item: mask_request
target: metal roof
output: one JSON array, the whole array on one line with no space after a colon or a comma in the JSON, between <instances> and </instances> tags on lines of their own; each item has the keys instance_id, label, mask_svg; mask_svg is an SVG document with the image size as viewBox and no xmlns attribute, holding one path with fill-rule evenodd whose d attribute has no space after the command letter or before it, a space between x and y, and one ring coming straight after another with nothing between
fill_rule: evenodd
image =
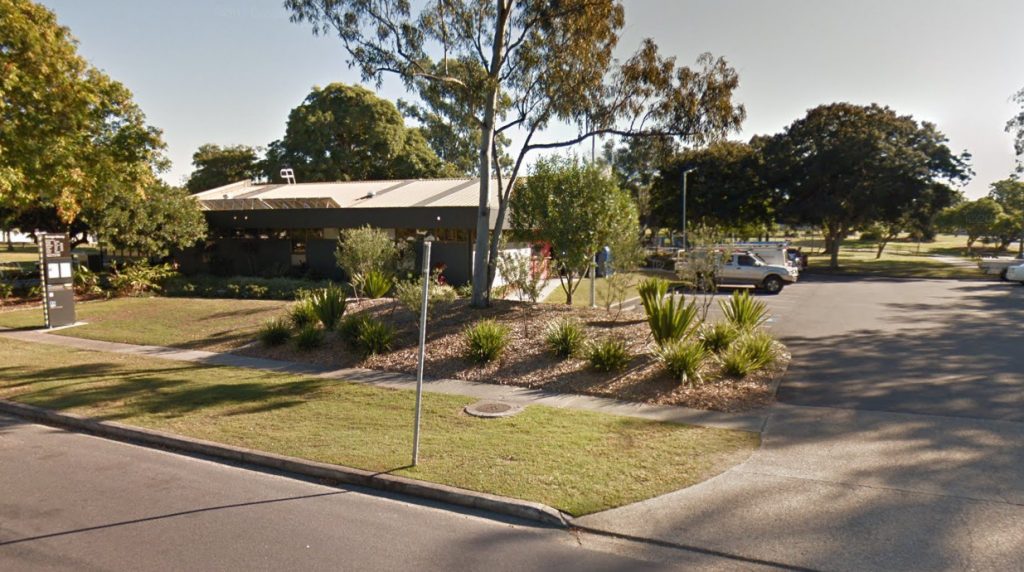
<instances>
[{"instance_id":1,"label":"metal roof","mask_svg":"<svg viewBox=\"0 0 1024 572\"><path fill-rule=\"evenodd\" d=\"M195 196L204 210L232 210L358 208L477 207L479 203L479 178L443 179L337 182L330 183L256 184L245 181L231 184L199 193ZM491 205L497 206L498 180L491 180Z\"/></svg>"}]
</instances>

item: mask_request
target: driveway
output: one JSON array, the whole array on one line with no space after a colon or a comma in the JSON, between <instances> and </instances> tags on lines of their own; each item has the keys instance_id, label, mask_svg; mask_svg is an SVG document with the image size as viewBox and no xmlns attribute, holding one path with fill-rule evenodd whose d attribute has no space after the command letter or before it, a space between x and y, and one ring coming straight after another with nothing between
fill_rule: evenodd
<instances>
[{"instance_id":1,"label":"driveway","mask_svg":"<svg viewBox=\"0 0 1024 572\"><path fill-rule=\"evenodd\" d=\"M1024 422L1024 287L997 281L837 279L812 276L808 281L782 293L790 296L775 325L776 334L788 344L795 358L780 390L779 401L792 404Z\"/></svg>"},{"instance_id":2,"label":"driveway","mask_svg":"<svg viewBox=\"0 0 1024 572\"><path fill-rule=\"evenodd\" d=\"M654 499L578 519L582 526L791 567L824 570L1024 570L1024 441L1024 375L1020 328L1024 288L995 282L862 280L813 277L775 297L765 297L775 315L771 327L790 347L795 358L765 428L762 447L748 461L704 483Z\"/></svg>"}]
</instances>

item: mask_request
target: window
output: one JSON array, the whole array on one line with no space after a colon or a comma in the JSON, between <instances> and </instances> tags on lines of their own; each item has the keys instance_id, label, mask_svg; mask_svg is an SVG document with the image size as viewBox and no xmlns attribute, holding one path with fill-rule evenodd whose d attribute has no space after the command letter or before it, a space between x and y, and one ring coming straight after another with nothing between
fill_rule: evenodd
<instances>
[{"instance_id":1,"label":"window","mask_svg":"<svg viewBox=\"0 0 1024 572\"><path fill-rule=\"evenodd\" d=\"M739 255L738 258L738 266L756 266L756 262L753 256L747 255Z\"/></svg>"}]
</instances>

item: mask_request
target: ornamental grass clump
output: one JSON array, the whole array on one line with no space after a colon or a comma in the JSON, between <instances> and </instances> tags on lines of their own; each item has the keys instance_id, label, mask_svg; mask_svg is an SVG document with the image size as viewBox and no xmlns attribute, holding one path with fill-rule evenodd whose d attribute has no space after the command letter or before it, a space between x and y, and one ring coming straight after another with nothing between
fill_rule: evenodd
<instances>
[{"instance_id":1,"label":"ornamental grass clump","mask_svg":"<svg viewBox=\"0 0 1024 572\"><path fill-rule=\"evenodd\" d=\"M376 299L386 296L391 290L394 283L394 279L392 275L385 271L381 270L372 270L364 274L356 275L353 279L353 286L367 298Z\"/></svg>"},{"instance_id":2,"label":"ornamental grass clump","mask_svg":"<svg viewBox=\"0 0 1024 572\"><path fill-rule=\"evenodd\" d=\"M568 319L561 319L549 325L545 335L545 342L550 352L563 359L579 355L583 349L586 342L586 335L583 328L578 322Z\"/></svg>"},{"instance_id":3,"label":"ornamental grass clump","mask_svg":"<svg viewBox=\"0 0 1024 572\"><path fill-rule=\"evenodd\" d=\"M771 365L777 357L777 346L773 337L765 331L753 331L745 334L736 339L720 357L725 374L736 377L742 377Z\"/></svg>"},{"instance_id":4,"label":"ornamental grass clump","mask_svg":"<svg viewBox=\"0 0 1024 572\"><path fill-rule=\"evenodd\" d=\"M357 341L357 345L365 355L371 355L382 354L391 351L396 335L396 331L394 327L382 321L371 318L366 318L361 324Z\"/></svg>"},{"instance_id":5,"label":"ornamental grass clump","mask_svg":"<svg viewBox=\"0 0 1024 572\"><path fill-rule=\"evenodd\" d=\"M314 324L310 323L300 329L295 337L295 344L298 349L303 350L310 350L318 348L322 346L324 341L324 332Z\"/></svg>"},{"instance_id":6,"label":"ornamental grass clump","mask_svg":"<svg viewBox=\"0 0 1024 572\"><path fill-rule=\"evenodd\" d=\"M266 321L261 328L259 334L259 340L266 346L278 346L284 344L292 335L291 329L287 321L281 318Z\"/></svg>"},{"instance_id":7,"label":"ornamental grass clump","mask_svg":"<svg viewBox=\"0 0 1024 572\"><path fill-rule=\"evenodd\" d=\"M697 322L698 309L693 301L686 305L684 296L680 295L676 297L667 293L668 287L668 282L658 278L651 278L643 281L639 287L641 299L653 337L657 345L661 347L669 342L683 339L689 336Z\"/></svg>"},{"instance_id":8,"label":"ornamental grass clump","mask_svg":"<svg viewBox=\"0 0 1024 572\"><path fill-rule=\"evenodd\" d=\"M309 297L303 297L298 300L288 311L289 318L293 326L297 329L301 329L309 325L315 324L318 320L317 314Z\"/></svg>"},{"instance_id":9,"label":"ornamental grass clump","mask_svg":"<svg viewBox=\"0 0 1024 572\"><path fill-rule=\"evenodd\" d=\"M657 350L657 355L668 372L683 384L696 385L703 382L700 371L710 353L706 346L699 340L676 340L667 343Z\"/></svg>"},{"instance_id":10,"label":"ornamental grass clump","mask_svg":"<svg viewBox=\"0 0 1024 572\"><path fill-rule=\"evenodd\" d=\"M370 318L364 315L350 315L343 318L337 327L337 331L341 339L345 342L353 346L357 346L360 334L364 325Z\"/></svg>"},{"instance_id":11,"label":"ornamental grass clump","mask_svg":"<svg viewBox=\"0 0 1024 572\"><path fill-rule=\"evenodd\" d=\"M704 323L700 329L699 336L705 347L712 352L716 354L721 354L739 337L741 333L737 327L730 322L726 321L720 321L712 324Z\"/></svg>"},{"instance_id":12,"label":"ornamental grass clump","mask_svg":"<svg viewBox=\"0 0 1024 572\"><path fill-rule=\"evenodd\" d=\"M616 338L608 338L598 342L591 343L587 352L587 357L591 367L598 371L607 373L623 371L628 365L632 358L624 341Z\"/></svg>"},{"instance_id":13,"label":"ornamental grass clump","mask_svg":"<svg viewBox=\"0 0 1024 572\"><path fill-rule=\"evenodd\" d=\"M765 303L752 297L745 289L744 291L734 291L728 300L719 301L720 306L727 320L735 326L742 332L752 331L762 325L768 319L768 309Z\"/></svg>"},{"instance_id":14,"label":"ornamental grass clump","mask_svg":"<svg viewBox=\"0 0 1024 572\"><path fill-rule=\"evenodd\" d=\"M313 292L308 299L317 320L323 325L326 330L333 330L341 319L346 309L346 293L342 287L332 284L324 288Z\"/></svg>"},{"instance_id":15,"label":"ornamental grass clump","mask_svg":"<svg viewBox=\"0 0 1024 572\"><path fill-rule=\"evenodd\" d=\"M464 334L467 344L467 356L469 360L479 364L494 361L500 357L507 345L509 330L507 326L498 323L493 320L484 320L476 323L466 329Z\"/></svg>"}]
</instances>

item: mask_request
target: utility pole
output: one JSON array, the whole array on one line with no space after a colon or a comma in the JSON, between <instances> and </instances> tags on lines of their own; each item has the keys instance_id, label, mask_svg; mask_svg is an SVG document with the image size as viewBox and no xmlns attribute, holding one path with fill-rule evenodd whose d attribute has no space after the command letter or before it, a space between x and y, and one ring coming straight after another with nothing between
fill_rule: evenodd
<instances>
[{"instance_id":1,"label":"utility pole","mask_svg":"<svg viewBox=\"0 0 1024 572\"><path fill-rule=\"evenodd\" d=\"M422 276L423 284L419 330L419 341L415 408L414 439L412 461L412 466L416 466L418 461L420 426L422 403L423 379L425 356L425 341L430 278L430 262L431 244L434 238L428 234L423 240Z\"/></svg>"},{"instance_id":2,"label":"utility pole","mask_svg":"<svg viewBox=\"0 0 1024 572\"><path fill-rule=\"evenodd\" d=\"M687 180L688 174L697 170L696 168L691 168L683 171L682 202L682 246L685 251L687 248Z\"/></svg>"}]
</instances>

